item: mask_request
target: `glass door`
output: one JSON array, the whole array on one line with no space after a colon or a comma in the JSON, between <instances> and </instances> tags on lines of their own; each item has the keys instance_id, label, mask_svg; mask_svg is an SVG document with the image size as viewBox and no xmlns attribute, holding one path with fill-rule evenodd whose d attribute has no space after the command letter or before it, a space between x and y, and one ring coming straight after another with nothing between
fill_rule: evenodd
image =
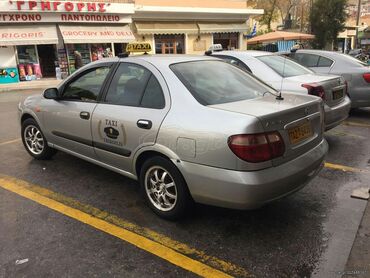
<instances>
[{"instance_id":1,"label":"glass door","mask_svg":"<svg viewBox=\"0 0 370 278\"><path fill-rule=\"evenodd\" d=\"M184 54L184 35L155 35L155 40L156 54Z\"/></svg>"}]
</instances>

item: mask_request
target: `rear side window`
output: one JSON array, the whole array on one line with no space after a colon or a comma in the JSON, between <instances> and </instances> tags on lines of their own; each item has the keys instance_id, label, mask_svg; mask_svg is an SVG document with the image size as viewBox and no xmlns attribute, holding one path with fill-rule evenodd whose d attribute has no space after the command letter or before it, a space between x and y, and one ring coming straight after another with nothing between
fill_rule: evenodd
<instances>
[{"instance_id":1,"label":"rear side window","mask_svg":"<svg viewBox=\"0 0 370 278\"><path fill-rule=\"evenodd\" d=\"M225 61L233 65L235 65L251 73L252 73L251 69L244 63L242 62L238 59L233 57L220 55L212 55L212 56L223 59Z\"/></svg>"},{"instance_id":2,"label":"rear side window","mask_svg":"<svg viewBox=\"0 0 370 278\"><path fill-rule=\"evenodd\" d=\"M318 64L318 67L331 67L331 66L333 63L333 61L325 57L321 56L320 56Z\"/></svg>"},{"instance_id":3,"label":"rear side window","mask_svg":"<svg viewBox=\"0 0 370 278\"><path fill-rule=\"evenodd\" d=\"M212 105L238 101L252 99L262 96L266 92L277 93L275 91L249 74L242 70L223 61L211 61L201 60L199 61L195 61L179 63L171 65L170 68L190 92L198 102L204 105Z\"/></svg>"},{"instance_id":4,"label":"rear side window","mask_svg":"<svg viewBox=\"0 0 370 278\"><path fill-rule=\"evenodd\" d=\"M151 76L146 87L143 97L141 101L141 106L147 108L154 108L159 109L164 108L165 104L165 102L161 87L158 81L154 76L155 75L151 75Z\"/></svg>"},{"instance_id":5,"label":"rear side window","mask_svg":"<svg viewBox=\"0 0 370 278\"><path fill-rule=\"evenodd\" d=\"M160 84L152 73L147 69L139 65L127 63L121 63L118 68L113 78L106 96L105 102L118 105L142 107L149 108L155 108L159 109L164 107L165 103L163 93Z\"/></svg>"},{"instance_id":6,"label":"rear side window","mask_svg":"<svg viewBox=\"0 0 370 278\"><path fill-rule=\"evenodd\" d=\"M292 60L284 56L274 55L265 55L267 56L263 56L255 57L259 60L271 68L281 76L284 77L289 77L302 75L312 73L312 71L306 68Z\"/></svg>"},{"instance_id":7,"label":"rear side window","mask_svg":"<svg viewBox=\"0 0 370 278\"><path fill-rule=\"evenodd\" d=\"M320 56L312 54L297 53L294 55L294 59L299 63L307 67L317 67L318 65Z\"/></svg>"}]
</instances>

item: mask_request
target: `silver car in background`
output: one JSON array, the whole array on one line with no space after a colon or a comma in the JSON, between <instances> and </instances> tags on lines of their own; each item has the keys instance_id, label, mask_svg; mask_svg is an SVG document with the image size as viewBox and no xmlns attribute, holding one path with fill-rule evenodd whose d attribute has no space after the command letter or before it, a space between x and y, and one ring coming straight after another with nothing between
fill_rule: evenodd
<instances>
[{"instance_id":1,"label":"silver car in background","mask_svg":"<svg viewBox=\"0 0 370 278\"><path fill-rule=\"evenodd\" d=\"M348 82L348 94L352 103L352 108L365 107L370 107L370 67L365 63L349 55L335 52L320 50L310 50L302 49L295 52L285 53L292 59L318 73L325 74L333 74L342 76Z\"/></svg>"},{"instance_id":2,"label":"silver car in background","mask_svg":"<svg viewBox=\"0 0 370 278\"><path fill-rule=\"evenodd\" d=\"M323 136L323 101L317 97L286 93L279 99L278 93L242 70L216 58L179 55L174 56L144 55L125 58L108 59L92 63L80 69L69 77L57 88L47 89L43 95L31 96L19 105L22 139L26 149L35 159L47 159L54 155L57 149L140 181L142 191L148 204L155 213L167 219L176 219L189 210L193 201L222 207L241 209L255 208L299 190L315 176L322 167L328 146Z\"/></svg>"},{"instance_id":3,"label":"silver car in background","mask_svg":"<svg viewBox=\"0 0 370 278\"><path fill-rule=\"evenodd\" d=\"M351 106L351 100L346 96L347 90L345 81L343 77L332 75L327 75L317 74L293 61L282 56L268 52L260 51L222 51L218 52L213 52L211 55L225 60L230 63L238 66L248 71L278 91L286 91L305 94L314 95L323 99L325 103L325 129L328 130L337 126L348 117Z\"/></svg>"}]
</instances>

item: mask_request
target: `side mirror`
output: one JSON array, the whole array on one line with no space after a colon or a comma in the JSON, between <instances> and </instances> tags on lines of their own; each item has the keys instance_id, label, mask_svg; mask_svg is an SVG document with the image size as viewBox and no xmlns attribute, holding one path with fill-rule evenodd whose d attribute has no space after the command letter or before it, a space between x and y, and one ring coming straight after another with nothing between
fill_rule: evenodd
<instances>
[{"instance_id":1,"label":"side mirror","mask_svg":"<svg viewBox=\"0 0 370 278\"><path fill-rule=\"evenodd\" d=\"M56 100L59 99L59 92L57 88L49 88L45 90L43 94L44 98L48 99L52 99Z\"/></svg>"}]
</instances>

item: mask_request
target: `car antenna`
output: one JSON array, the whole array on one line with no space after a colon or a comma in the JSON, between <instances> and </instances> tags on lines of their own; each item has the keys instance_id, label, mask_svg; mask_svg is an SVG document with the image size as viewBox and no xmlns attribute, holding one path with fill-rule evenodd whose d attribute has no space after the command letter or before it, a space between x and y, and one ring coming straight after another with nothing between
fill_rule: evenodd
<instances>
[{"instance_id":1,"label":"car antenna","mask_svg":"<svg viewBox=\"0 0 370 278\"><path fill-rule=\"evenodd\" d=\"M284 78L285 74L286 58L285 56L284 58L283 73L282 75L281 86L279 93L276 97L276 100L284 100L284 98L282 96L282 91Z\"/></svg>"}]
</instances>

